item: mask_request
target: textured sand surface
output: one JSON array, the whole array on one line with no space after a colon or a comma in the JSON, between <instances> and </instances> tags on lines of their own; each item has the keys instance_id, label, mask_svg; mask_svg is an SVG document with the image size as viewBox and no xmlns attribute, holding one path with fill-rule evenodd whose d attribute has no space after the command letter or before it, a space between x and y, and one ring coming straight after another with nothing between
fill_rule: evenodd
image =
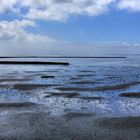
<instances>
[{"instance_id":1,"label":"textured sand surface","mask_svg":"<svg viewBox=\"0 0 140 140\"><path fill-rule=\"evenodd\" d=\"M0 140L139 140L140 138L140 69L139 60L127 59L120 58L114 59L100 59L67 59L62 58L63 62L70 62L70 66L43 66L23 65L19 66L13 65L0 65ZM62 61L56 58L56 62ZM53 60L47 60L48 62Z\"/></svg>"}]
</instances>

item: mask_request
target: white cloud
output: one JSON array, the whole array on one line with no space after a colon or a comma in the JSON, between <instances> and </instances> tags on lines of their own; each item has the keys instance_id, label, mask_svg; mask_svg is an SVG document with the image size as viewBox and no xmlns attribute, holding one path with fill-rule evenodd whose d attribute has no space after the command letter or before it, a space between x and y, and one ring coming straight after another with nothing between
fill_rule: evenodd
<instances>
[{"instance_id":1,"label":"white cloud","mask_svg":"<svg viewBox=\"0 0 140 140\"><path fill-rule=\"evenodd\" d=\"M7 11L11 12L16 15L15 16L15 20L16 19L18 13L18 16L23 20L4 21L0 21L0 40L3 41L12 41L16 42L20 41L25 42L34 42L39 40L41 42L46 42L46 43L50 42L54 42L54 39L51 38L47 36L43 36L38 34L34 34L29 32L27 32L25 28L29 26L36 26L35 21L36 19L51 20L64 21L68 19L71 15L75 14L84 15L95 16L103 13L109 10L108 6L113 2L115 1L113 0L0 0L0 14L7 14ZM22 10L23 8L27 9L27 12L23 13Z\"/></svg>"},{"instance_id":2,"label":"white cloud","mask_svg":"<svg viewBox=\"0 0 140 140\"><path fill-rule=\"evenodd\" d=\"M14 41L19 42L17 41L32 42L38 41L43 42L53 42L54 40L46 36L42 36L38 34L37 35L30 33L26 32L24 28L30 26L36 26L35 23L35 22L28 20L15 20L13 21L1 21L0 24L0 40L3 41Z\"/></svg>"},{"instance_id":3,"label":"white cloud","mask_svg":"<svg viewBox=\"0 0 140 140\"><path fill-rule=\"evenodd\" d=\"M108 11L108 6L115 0L56 0L40 1L39 0L37 1L35 0L32 4L30 3L29 2L28 6L32 5L29 10L29 12L26 16L31 19L39 19L52 20L56 20L63 21L67 19L70 16L74 14L85 15L95 16L103 13L107 11ZM26 3L27 5L27 2Z\"/></svg>"},{"instance_id":4,"label":"white cloud","mask_svg":"<svg viewBox=\"0 0 140 140\"><path fill-rule=\"evenodd\" d=\"M126 9L132 11L136 11L134 12L139 11L140 11L140 0L120 0L118 4L118 8L121 9Z\"/></svg>"},{"instance_id":5,"label":"white cloud","mask_svg":"<svg viewBox=\"0 0 140 140\"><path fill-rule=\"evenodd\" d=\"M54 20L60 20L58 21L66 20L70 15L75 14L84 14L92 16L95 16L103 13L107 11L108 11L110 4L114 2L116 0L0 0L0 13L4 12L7 10L11 10L12 12L19 11L22 9L20 8L27 7L29 10L30 11L25 14L27 15L22 15L27 17L30 19L35 19ZM22 14L21 12L20 14Z\"/></svg>"},{"instance_id":6,"label":"white cloud","mask_svg":"<svg viewBox=\"0 0 140 140\"><path fill-rule=\"evenodd\" d=\"M14 5L15 3L16 5L17 0L0 0L0 13L6 12L6 10L12 10Z\"/></svg>"}]
</instances>

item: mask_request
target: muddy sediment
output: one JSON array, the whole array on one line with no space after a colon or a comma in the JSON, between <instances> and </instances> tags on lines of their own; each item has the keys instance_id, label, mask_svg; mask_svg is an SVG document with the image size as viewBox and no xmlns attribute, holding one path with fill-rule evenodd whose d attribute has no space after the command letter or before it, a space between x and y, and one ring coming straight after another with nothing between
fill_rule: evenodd
<instances>
[{"instance_id":1,"label":"muddy sediment","mask_svg":"<svg viewBox=\"0 0 140 140\"><path fill-rule=\"evenodd\" d=\"M50 76L45 75L41 76L42 79L55 78L55 76Z\"/></svg>"},{"instance_id":2,"label":"muddy sediment","mask_svg":"<svg viewBox=\"0 0 140 140\"><path fill-rule=\"evenodd\" d=\"M95 97L91 96L93 97L85 96L81 96L83 97L79 97L79 99L86 100L102 100L104 98L100 97Z\"/></svg>"},{"instance_id":3,"label":"muddy sediment","mask_svg":"<svg viewBox=\"0 0 140 140\"><path fill-rule=\"evenodd\" d=\"M116 85L110 86L102 86L91 88L85 88L71 87L62 87L56 88L57 90L64 91L102 91L113 90L117 90L126 89L132 86L140 84L140 82L128 82L130 83Z\"/></svg>"},{"instance_id":4,"label":"muddy sediment","mask_svg":"<svg viewBox=\"0 0 140 140\"><path fill-rule=\"evenodd\" d=\"M83 84L97 84L101 82L97 82L87 81L81 81L83 80L79 81L71 82L68 84L80 84L78 85Z\"/></svg>"},{"instance_id":5,"label":"muddy sediment","mask_svg":"<svg viewBox=\"0 0 140 140\"><path fill-rule=\"evenodd\" d=\"M36 140L34 139L46 140L46 138L49 140L53 139L54 140L60 139L63 140L86 140L84 139L91 140L110 140L114 139L121 140L127 140L132 139L139 140L140 122L140 117L132 117L110 118L97 118L93 115L95 114L85 113L76 113L72 112L68 113L61 117L52 117L47 114L48 113L31 112L33 113L29 112L27 113L23 113L8 115L4 115L0 120L0 138L4 140L20 140L18 139L27 140Z\"/></svg>"},{"instance_id":6,"label":"muddy sediment","mask_svg":"<svg viewBox=\"0 0 140 140\"><path fill-rule=\"evenodd\" d=\"M54 96L58 97L62 97L71 98L76 97L81 94L77 93L73 93L75 92L71 93L61 93L53 92L55 93L51 92L53 93L47 93L49 94L44 97L53 97Z\"/></svg>"},{"instance_id":7,"label":"muddy sediment","mask_svg":"<svg viewBox=\"0 0 140 140\"><path fill-rule=\"evenodd\" d=\"M14 104L14 102L12 103L0 103L0 109L5 108L23 108L34 107L38 104L30 102L25 102L21 103L20 101L20 103L16 103L16 101Z\"/></svg>"},{"instance_id":8,"label":"muddy sediment","mask_svg":"<svg viewBox=\"0 0 140 140\"><path fill-rule=\"evenodd\" d=\"M127 93L122 93L118 96L123 97L136 98L140 98L140 92L129 92Z\"/></svg>"},{"instance_id":9,"label":"muddy sediment","mask_svg":"<svg viewBox=\"0 0 140 140\"><path fill-rule=\"evenodd\" d=\"M59 86L56 84L14 84L13 87L13 89L18 90L32 90L41 88L45 88L55 86Z\"/></svg>"}]
</instances>

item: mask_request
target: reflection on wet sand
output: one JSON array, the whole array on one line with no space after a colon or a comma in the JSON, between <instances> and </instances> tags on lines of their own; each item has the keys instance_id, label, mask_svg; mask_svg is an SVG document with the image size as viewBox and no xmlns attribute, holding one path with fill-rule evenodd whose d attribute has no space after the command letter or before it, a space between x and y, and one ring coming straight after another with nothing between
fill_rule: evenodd
<instances>
[{"instance_id":1,"label":"reflection on wet sand","mask_svg":"<svg viewBox=\"0 0 140 140\"><path fill-rule=\"evenodd\" d=\"M69 83L70 84L97 84L101 82L96 82L88 81L84 81L80 80L82 81L77 81Z\"/></svg>"},{"instance_id":2,"label":"reflection on wet sand","mask_svg":"<svg viewBox=\"0 0 140 140\"><path fill-rule=\"evenodd\" d=\"M18 90L32 90L40 88L45 88L55 86L59 86L56 84L14 84L13 87L13 89Z\"/></svg>"},{"instance_id":3,"label":"reflection on wet sand","mask_svg":"<svg viewBox=\"0 0 140 140\"><path fill-rule=\"evenodd\" d=\"M10 108L8 109L13 108L23 108L34 107L38 104L29 102L25 102L23 103L0 103L0 109L5 108Z\"/></svg>"},{"instance_id":4,"label":"reflection on wet sand","mask_svg":"<svg viewBox=\"0 0 140 140\"><path fill-rule=\"evenodd\" d=\"M100 97L86 97L88 96L84 97L85 96L81 97L80 98L80 99L87 100L102 100L104 98Z\"/></svg>"},{"instance_id":5,"label":"reflection on wet sand","mask_svg":"<svg viewBox=\"0 0 140 140\"><path fill-rule=\"evenodd\" d=\"M86 113L74 112L69 112L65 114L64 117L65 117L69 120L74 118L77 117L77 118L84 117L90 117L94 115L95 114L90 113Z\"/></svg>"},{"instance_id":6,"label":"reflection on wet sand","mask_svg":"<svg viewBox=\"0 0 140 140\"><path fill-rule=\"evenodd\" d=\"M71 93L67 92L69 93L66 93L62 92L64 93L59 93L55 92L53 93L46 93L48 94L44 97L51 97L55 96L60 97L65 97L70 98L75 97L79 95L79 93L73 93L75 92Z\"/></svg>"},{"instance_id":7,"label":"reflection on wet sand","mask_svg":"<svg viewBox=\"0 0 140 140\"><path fill-rule=\"evenodd\" d=\"M83 60L79 61L69 60L72 64L68 67L58 66L15 66L11 66L9 69L0 65L0 70L3 72L0 76L0 124L0 139L17 139L30 140L39 139L43 140L48 139L56 139L67 140L71 139L75 140L80 139L108 140L117 139L139 139L140 124L140 92L139 82L140 76L140 66L136 67L129 66L124 67L124 64L129 63L125 60L123 64L118 58L117 61L109 60L105 61L101 60L96 62L96 60L92 61L85 60L84 64Z\"/></svg>"}]
</instances>

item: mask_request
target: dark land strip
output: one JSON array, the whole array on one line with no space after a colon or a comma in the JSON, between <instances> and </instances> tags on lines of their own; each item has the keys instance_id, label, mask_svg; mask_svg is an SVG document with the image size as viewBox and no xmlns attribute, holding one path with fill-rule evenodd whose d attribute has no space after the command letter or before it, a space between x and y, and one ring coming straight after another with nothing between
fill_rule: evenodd
<instances>
[{"instance_id":1,"label":"dark land strip","mask_svg":"<svg viewBox=\"0 0 140 140\"><path fill-rule=\"evenodd\" d=\"M11 65L9 64L14 65L18 65L16 64L21 65L69 65L69 63L65 62L49 62L35 61L0 61L0 64L6 64Z\"/></svg>"}]
</instances>

